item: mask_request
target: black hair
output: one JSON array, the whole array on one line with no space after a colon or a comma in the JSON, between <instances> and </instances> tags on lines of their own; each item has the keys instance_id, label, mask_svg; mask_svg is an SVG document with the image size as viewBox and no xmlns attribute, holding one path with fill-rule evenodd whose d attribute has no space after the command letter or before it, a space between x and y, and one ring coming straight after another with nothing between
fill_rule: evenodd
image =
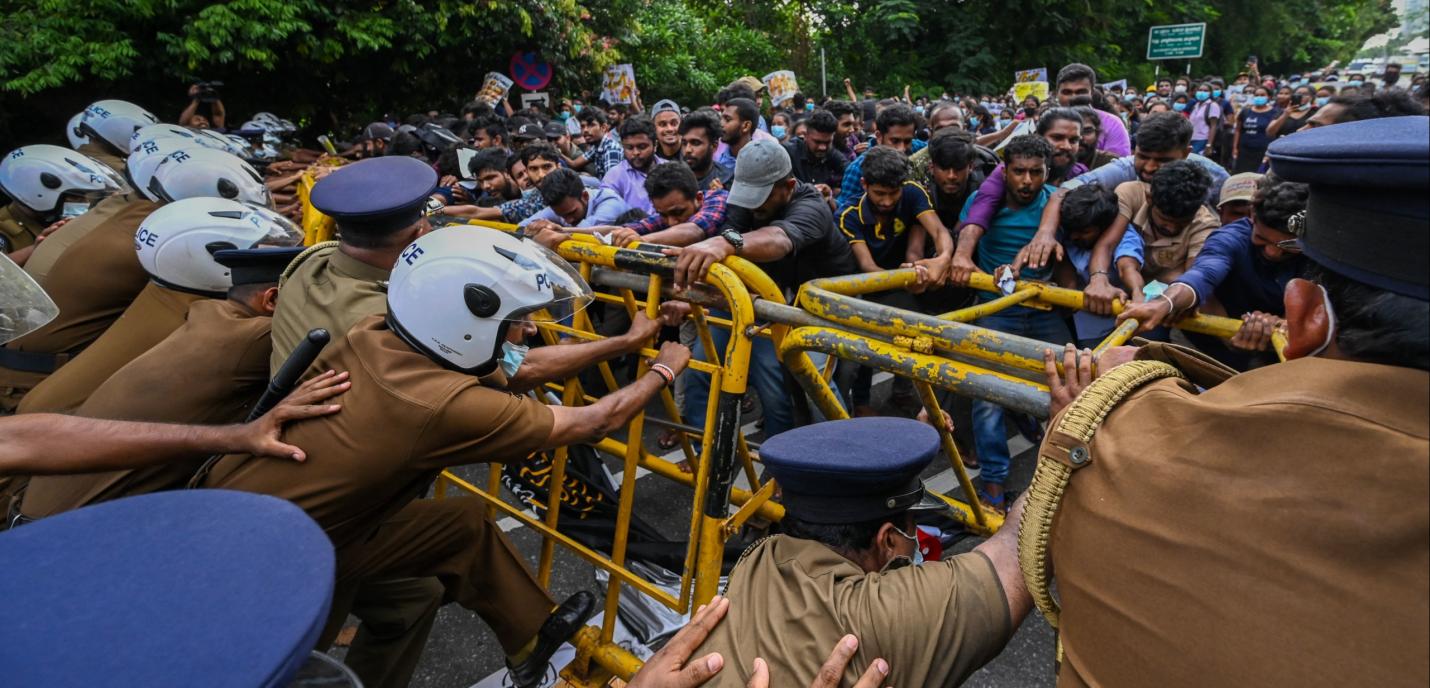
<instances>
[{"instance_id":1,"label":"black hair","mask_svg":"<svg viewBox=\"0 0 1430 688\"><path fill-rule=\"evenodd\" d=\"M514 156L510 156L504 150L496 148L488 148L477 152L470 160L468 166L468 172L474 176L478 176L486 170L492 170L505 174L511 167Z\"/></svg>"},{"instance_id":2,"label":"black hair","mask_svg":"<svg viewBox=\"0 0 1430 688\"><path fill-rule=\"evenodd\" d=\"M581 110L577 115L577 119L581 124L598 123L603 125L608 124L609 121L605 113L597 107L589 105Z\"/></svg>"},{"instance_id":3,"label":"black hair","mask_svg":"<svg viewBox=\"0 0 1430 688\"><path fill-rule=\"evenodd\" d=\"M578 198L585 192L585 187L578 173L568 168L559 168L544 177L538 186L542 198L547 207L553 207L566 198Z\"/></svg>"},{"instance_id":4,"label":"black hair","mask_svg":"<svg viewBox=\"0 0 1430 688\"><path fill-rule=\"evenodd\" d=\"M1002 151L1002 156L1005 162L1011 162L1015 157L1036 158L1043 160L1045 164L1050 166L1053 153L1053 149L1046 139L1041 136L1033 134L1025 134L1012 138Z\"/></svg>"},{"instance_id":5,"label":"black hair","mask_svg":"<svg viewBox=\"0 0 1430 688\"><path fill-rule=\"evenodd\" d=\"M787 515L779 522L779 528L786 536L818 542L846 556L870 549L879 531L886 523L891 524L903 531L908 528L908 511L900 514L863 522L844 524L815 524Z\"/></svg>"},{"instance_id":6,"label":"black hair","mask_svg":"<svg viewBox=\"0 0 1430 688\"><path fill-rule=\"evenodd\" d=\"M553 146L549 143L545 141L533 141L522 148L519 154L520 160L524 165L528 165L533 160L538 158L548 160L559 165L562 160L560 152Z\"/></svg>"},{"instance_id":7,"label":"black hair","mask_svg":"<svg viewBox=\"0 0 1430 688\"><path fill-rule=\"evenodd\" d=\"M1058 71L1055 82L1055 88L1065 83L1086 80L1092 85L1096 85L1097 81L1095 71L1090 66L1079 63L1072 63L1065 66Z\"/></svg>"},{"instance_id":8,"label":"black hair","mask_svg":"<svg viewBox=\"0 0 1430 688\"><path fill-rule=\"evenodd\" d=\"M638 222L645 219L648 215L645 211L638 208L630 208L616 217L611 223L618 226L634 222Z\"/></svg>"},{"instance_id":9,"label":"black hair","mask_svg":"<svg viewBox=\"0 0 1430 688\"><path fill-rule=\"evenodd\" d=\"M614 103L609 106L608 111L611 113L625 115L630 112L630 105L623 103Z\"/></svg>"},{"instance_id":10,"label":"black hair","mask_svg":"<svg viewBox=\"0 0 1430 688\"><path fill-rule=\"evenodd\" d=\"M1069 121L1075 123L1080 131L1083 121L1077 110L1070 107L1053 107L1048 109L1039 117L1036 127L1036 133L1040 136L1045 135L1057 121Z\"/></svg>"},{"instance_id":11,"label":"black hair","mask_svg":"<svg viewBox=\"0 0 1430 688\"><path fill-rule=\"evenodd\" d=\"M1425 370L1430 370L1430 303L1367 285L1334 272L1312 260L1308 260L1304 277L1325 287L1336 317L1336 343L1345 356L1359 361Z\"/></svg>"},{"instance_id":12,"label":"black hair","mask_svg":"<svg viewBox=\"0 0 1430 688\"><path fill-rule=\"evenodd\" d=\"M792 96L792 107L797 111L802 111L806 109L807 99L805 95L801 92L795 92Z\"/></svg>"},{"instance_id":13,"label":"black hair","mask_svg":"<svg viewBox=\"0 0 1430 688\"><path fill-rule=\"evenodd\" d=\"M892 128L898 126L917 126L917 121L913 110L906 105L897 102L879 112L875 121L877 130L881 133L887 133Z\"/></svg>"},{"instance_id":14,"label":"black hair","mask_svg":"<svg viewBox=\"0 0 1430 688\"><path fill-rule=\"evenodd\" d=\"M948 170L966 168L978 158L974 136L969 132L950 128L945 128L934 134L928 148L931 164L941 169Z\"/></svg>"},{"instance_id":15,"label":"black hair","mask_svg":"<svg viewBox=\"0 0 1430 688\"><path fill-rule=\"evenodd\" d=\"M416 127L420 127L430 121L430 119L426 114L418 113L409 115L405 120L404 124Z\"/></svg>"},{"instance_id":16,"label":"black hair","mask_svg":"<svg viewBox=\"0 0 1430 688\"><path fill-rule=\"evenodd\" d=\"M1211 176L1200 164L1184 160L1179 160L1161 166L1153 176L1150 185L1150 198L1152 205L1170 217L1179 219L1193 217L1202 205L1212 184Z\"/></svg>"},{"instance_id":17,"label":"black hair","mask_svg":"<svg viewBox=\"0 0 1430 688\"><path fill-rule=\"evenodd\" d=\"M651 119L643 115L636 115L624 118L617 130L618 136L622 141L628 137L646 134L652 143L656 141L656 129Z\"/></svg>"},{"instance_id":18,"label":"black hair","mask_svg":"<svg viewBox=\"0 0 1430 688\"><path fill-rule=\"evenodd\" d=\"M712 108L700 108L683 117L679 126L679 132L682 137L694 129L704 129L708 138L712 143L720 140L723 133L723 125L719 116Z\"/></svg>"},{"instance_id":19,"label":"black hair","mask_svg":"<svg viewBox=\"0 0 1430 688\"><path fill-rule=\"evenodd\" d=\"M824 133L832 134L836 132L838 124L836 118L829 110L817 109L810 114L805 120L808 129Z\"/></svg>"},{"instance_id":20,"label":"black hair","mask_svg":"<svg viewBox=\"0 0 1430 688\"><path fill-rule=\"evenodd\" d=\"M489 118L484 120L478 120L474 121L474 125L470 130L473 136L479 130L485 132L489 138L495 139L500 138L505 144L510 138L507 128L502 122L493 118Z\"/></svg>"},{"instance_id":21,"label":"black hair","mask_svg":"<svg viewBox=\"0 0 1430 688\"><path fill-rule=\"evenodd\" d=\"M458 152L461 150L473 150L472 147L464 145L454 145L442 151L435 163L439 176L449 176L463 177L459 164L459 157Z\"/></svg>"},{"instance_id":22,"label":"black hair","mask_svg":"<svg viewBox=\"0 0 1430 688\"><path fill-rule=\"evenodd\" d=\"M273 282L255 283L246 283L233 286L226 291L226 299L238 302L243 302L248 300L256 294L278 286L278 281Z\"/></svg>"},{"instance_id":23,"label":"black hair","mask_svg":"<svg viewBox=\"0 0 1430 688\"><path fill-rule=\"evenodd\" d=\"M865 183L871 185L875 184L883 186L901 187L904 181L908 179L910 172L910 167L906 156L901 152L893 148L884 146L877 146L869 149L865 156L862 165L862 177Z\"/></svg>"},{"instance_id":24,"label":"black hair","mask_svg":"<svg viewBox=\"0 0 1430 688\"><path fill-rule=\"evenodd\" d=\"M1267 174L1259 181L1252 203L1255 218L1262 224L1283 232L1288 232L1289 221L1292 216L1306 209L1309 195L1309 185L1302 183L1290 182L1271 174Z\"/></svg>"},{"instance_id":25,"label":"black hair","mask_svg":"<svg viewBox=\"0 0 1430 688\"><path fill-rule=\"evenodd\" d=\"M732 100L740 98L746 99L752 101L757 101L757 96L755 90L743 83L739 82L735 82L720 91L717 95L716 102L723 106L727 105Z\"/></svg>"},{"instance_id":26,"label":"black hair","mask_svg":"<svg viewBox=\"0 0 1430 688\"><path fill-rule=\"evenodd\" d=\"M421 139L415 134L409 131L396 133L389 144L388 151L388 155L410 155L414 153L426 153Z\"/></svg>"},{"instance_id":27,"label":"black hair","mask_svg":"<svg viewBox=\"0 0 1430 688\"><path fill-rule=\"evenodd\" d=\"M484 118L493 116L494 112L491 106L481 101L470 101L462 107L461 114L464 117L471 114L474 120L479 120Z\"/></svg>"},{"instance_id":28,"label":"black hair","mask_svg":"<svg viewBox=\"0 0 1430 688\"><path fill-rule=\"evenodd\" d=\"M758 108L754 100L746 98L733 98L725 103L723 107L727 110L733 110L742 122L749 122L753 124L757 123L760 115Z\"/></svg>"},{"instance_id":29,"label":"black hair","mask_svg":"<svg viewBox=\"0 0 1430 688\"><path fill-rule=\"evenodd\" d=\"M1167 112L1165 113L1154 113L1143 118L1137 133L1137 146L1140 150L1154 152L1184 150L1191 144L1192 128L1190 121L1179 113Z\"/></svg>"},{"instance_id":30,"label":"black hair","mask_svg":"<svg viewBox=\"0 0 1430 688\"><path fill-rule=\"evenodd\" d=\"M1328 104L1340 105L1344 108L1335 120L1335 124L1387 117L1425 115L1426 109L1406 91L1399 89L1378 90L1374 95L1339 96L1333 97Z\"/></svg>"},{"instance_id":31,"label":"black hair","mask_svg":"<svg viewBox=\"0 0 1430 688\"><path fill-rule=\"evenodd\" d=\"M649 199L661 198L674 191L680 191L687 199L694 199L700 188L698 181L691 169L684 162L667 162L653 166L647 176L643 186Z\"/></svg>"},{"instance_id":32,"label":"black hair","mask_svg":"<svg viewBox=\"0 0 1430 688\"><path fill-rule=\"evenodd\" d=\"M1100 184L1094 183L1080 186L1067 193L1063 200L1060 215L1060 223L1064 231L1077 231L1091 226L1101 230L1106 228L1117 218L1119 211L1119 202L1116 193Z\"/></svg>"},{"instance_id":33,"label":"black hair","mask_svg":"<svg viewBox=\"0 0 1430 688\"><path fill-rule=\"evenodd\" d=\"M846 115L850 115L859 120L862 113L861 109L853 102L835 99L828 102L825 107L828 112L835 117L836 121Z\"/></svg>"},{"instance_id":34,"label":"black hair","mask_svg":"<svg viewBox=\"0 0 1430 688\"><path fill-rule=\"evenodd\" d=\"M1098 109L1092 106L1076 106L1072 108L1082 119L1083 124L1092 124L1101 130L1102 126L1101 118L1098 114Z\"/></svg>"}]
</instances>

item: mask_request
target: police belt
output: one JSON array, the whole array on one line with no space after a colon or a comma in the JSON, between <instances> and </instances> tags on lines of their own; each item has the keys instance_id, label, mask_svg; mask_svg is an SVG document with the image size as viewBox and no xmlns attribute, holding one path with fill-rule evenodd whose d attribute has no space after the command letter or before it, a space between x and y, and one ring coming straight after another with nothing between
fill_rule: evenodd
<instances>
[{"instance_id":1,"label":"police belt","mask_svg":"<svg viewBox=\"0 0 1430 688\"><path fill-rule=\"evenodd\" d=\"M52 353L23 351L5 348L0 348L0 367L16 371L43 374L52 374L72 359L74 355L67 353Z\"/></svg>"}]
</instances>

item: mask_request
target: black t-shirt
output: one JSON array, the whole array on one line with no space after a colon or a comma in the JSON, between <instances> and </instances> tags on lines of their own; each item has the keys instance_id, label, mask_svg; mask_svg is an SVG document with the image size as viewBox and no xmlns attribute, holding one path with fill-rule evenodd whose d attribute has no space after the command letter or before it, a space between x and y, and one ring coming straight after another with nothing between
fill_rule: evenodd
<instances>
[{"instance_id":1,"label":"black t-shirt","mask_svg":"<svg viewBox=\"0 0 1430 688\"><path fill-rule=\"evenodd\" d=\"M822 161L816 160L802 138L795 138L783 144L790 156L793 174L798 181L814 184L824 184L830 186L837 195L840 190L847 162L843 154L832 146Z\"/></svg>"},{"instance_id":2,"label":"black t-shirt","mask_svg":"<svg viewBox=\"0 0 1430 688\"><path fill-rule=\"evenodd\" d=\"M949 231L955 233L959 223L959 216L969 196L980 187L985 179L985 175L976 168L971 171L961 192L953 195L943 193L937 185L931 182L929 190L934 201L935 208L940 220ZM930 250L932 245L930 241Z\"/></svg>"},{"instance_id":3,"label":"black t-shirt","mask_svg":"<svg viewBox=\"0 0 1430 688\"><path fill-rule=\"evenodd\" d=\"M751 210L729 205L725 227L744 233L768 226L777 226L785 232L793 244L793 250L780 260L760 265L785 292L787 298L793 295L804 282L814 278L843 275L857 272L857 265L846 238L835 228L832 213L828 204L814 186L801 182L796 184L790 201L779 216L767 222L757 222Z\"/></svg>"}]
</instances>

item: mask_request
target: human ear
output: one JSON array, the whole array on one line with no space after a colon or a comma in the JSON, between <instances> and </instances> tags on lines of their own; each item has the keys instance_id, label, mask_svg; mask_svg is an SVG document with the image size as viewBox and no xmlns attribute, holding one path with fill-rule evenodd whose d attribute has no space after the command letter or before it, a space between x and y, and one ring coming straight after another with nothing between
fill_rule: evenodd
<instances>
[{"instance_id":1,"label":"human ear","mask_svg":"<svg viewBox=\"0 0 1430 688\"><path fill-rule=\"evenodd\" d=\"M1331 335L1331 314L1327 308L1321 286L1304 279L1297 278L1288 282L1283 295L1287 324L1287 344L1284 353L1287 360L1307 357L1322 350Z\"/></svg>"}]
</instances>

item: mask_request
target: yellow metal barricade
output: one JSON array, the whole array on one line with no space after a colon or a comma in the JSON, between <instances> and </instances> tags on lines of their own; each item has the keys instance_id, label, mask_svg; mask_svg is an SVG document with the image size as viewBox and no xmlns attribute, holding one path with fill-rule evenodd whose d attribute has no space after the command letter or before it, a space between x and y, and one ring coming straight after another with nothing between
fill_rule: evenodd
<instances>
[{"instance_id":1,"label":"yellow metal barricade","mask_svg":"<svg viewBox=\"0 0 1430 688\"><path fill-rule=\"evenodd\" d=\"M616 528L610 556L589 548L561 531L560 510L568 451L554 450L546 513L539 519L500 498L500 466L493 465L483 487L444 471L436 485L437 499L454 489L484 498L492 511L519 521L543 537L537 575L544 585L549 581L557 544L610 575L602 628L586 627L573 640L578 656L561 674L576 686L601 686L613 676L629 679L642 663L612 640L621 585L627 585L682 614L716 595L726 542L754 517L777 522L783 515L774 481L759 482L755 465L759 460L740 432L740 398L746 391L753 337L769 337L786 367L826 418L847 418L847 413L828 381L829 370L816 367L806 353L815 351L910 378L930 418L942 418L935 387L1045 417L1048 400L1042 354L1048 343L974 327L966 322L1016 304L1036 308L1082 308L1082 293L1035 282L1019 282L1012 293L977 306L939 315L923 314L864 301L862 295L909 286L916 277L912 269L814 280L804 285L792 306L767 274L745 259L733 258L712 266L704 283L676 292L668 285L675 261L653 245L609 246L589 235L575 235L558 247L558 253L578 267L603 303L653 317L662 298L688 301L706 359L692 359L688 368L712 376L703 432L684 424L668 390L661 394L667 420L648 419L680 431L683 454L693 473L646 451L641 440L648 420L641 412L629 424L626 442L606 437L593 448L623 461ZM673 595L631 571L624 563L640 468L693 489L689 536L678 594ZM959 521L978 534L992 534L1002 525L1002 518L971 499L968 503L945 497ZM537 325L546 341L600 339L584 311L566 323L542 322ZM1234 335L1239 321L1198 315L1180 319L1174 326L1224 337ZM942 445L965 496L974 492L950 431L939 427ZM546 387L567 406L595 402L575 377ZM1117 327L1097 349L1102 350L1126 341L1136 329L1135 321ZM710 327L728 327L731 337L723 351L715 352ZM617 386L609 365L601 363L596 370L609 389ZM976 274L971 287L994 292L991 277ZM512 232L514 225L472 221L472 224ZM733 487L740 470L747 476L750 490ZM710 316L706 307L728 312L728 319ZM657 352L647 345L640 356L653 357ZM698 433L699 452L688 441Z\"/></svg>"}]
</instances>

